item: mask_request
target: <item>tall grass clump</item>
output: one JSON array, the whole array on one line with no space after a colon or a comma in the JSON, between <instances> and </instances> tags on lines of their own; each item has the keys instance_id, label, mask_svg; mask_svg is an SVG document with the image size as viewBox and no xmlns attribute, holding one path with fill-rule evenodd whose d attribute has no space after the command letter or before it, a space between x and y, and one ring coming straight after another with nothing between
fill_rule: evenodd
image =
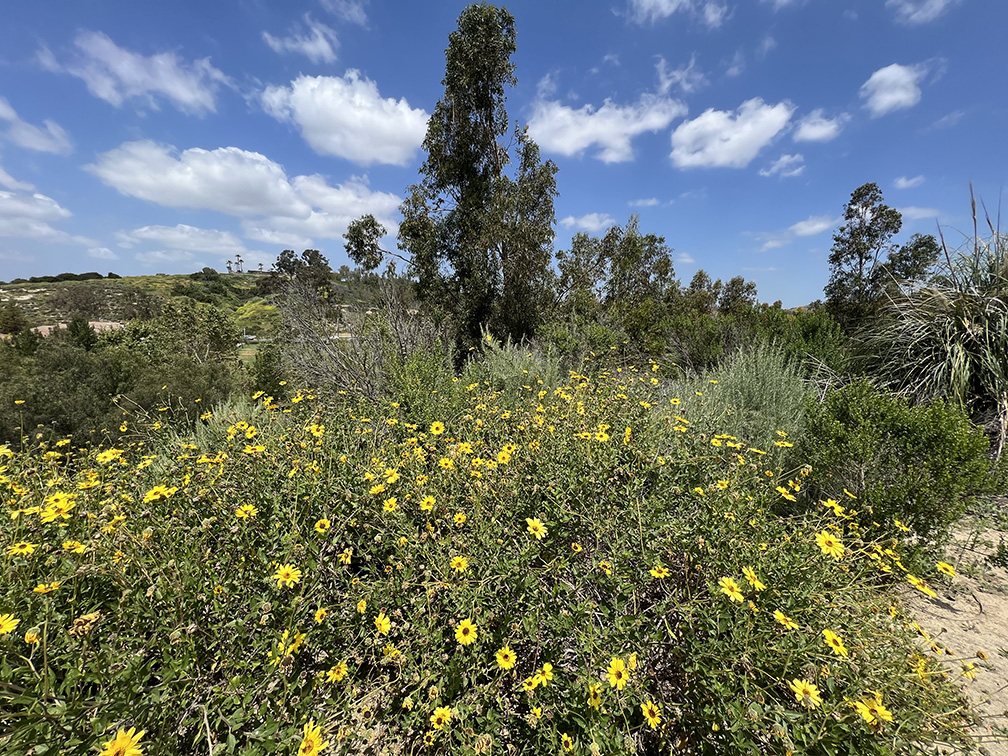
<instances>
[{"instance_id":1,"label":"tall grass clump","mask_svg":"<svg viewBox=\"0 0 1008 756\"><path fill-rule=\"evenodd\" d=\"M552 388L531 380L520 389L497 390L475 380L441 396L440 417L423 424L398 396L377 401L296 391L288 399L224 405L196 435L183 436L153 422L134 444L88 452L64 443L15 452L0 446L0 489L6 511L0 521L0 752L86 753L129 743L146 754L667 754L902 754L962 742L970 715L958 682L939 665L951 650L919 644L919 629L887 586L903 579L933 594L921 576L904 574L901 542L859 524L842 503L807 501L807 468L786 463L787 439L761 447L725 430L699 403L719 403L720 383L707 383L700 396L671 396L661 364L569 373ZM807 503L799 516L775 515L781 499Z\"/></svg>"},{"instance_id":2,"label":"tall grass clump","mask_svg":"<svg viewBox=\"0 0 1008 756\"><path fill-rule=\"evenodd\" d=\"M978 228L976 204L971 195L974 226L973 238L964 246L950 253L943 239L944 260L936 276L922 288L902 292L866 336L860 360L868 373L917 399L945 398L963 405L977 421L986 425L996 439L995 454L1001 457L1008 437L1008 238L994 226L986 212L984 217L991 236L981 239Z\"/></svg>"}]
</instances>

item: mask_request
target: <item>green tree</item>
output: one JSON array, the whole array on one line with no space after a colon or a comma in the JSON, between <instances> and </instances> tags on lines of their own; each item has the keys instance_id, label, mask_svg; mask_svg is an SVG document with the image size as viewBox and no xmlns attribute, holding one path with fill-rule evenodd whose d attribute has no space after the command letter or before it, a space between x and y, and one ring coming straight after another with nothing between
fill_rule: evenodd
<instances>
[{"instance_id":1,"label":"green tree","mask_svg":"<svg viewBox=\"0 0 1008 756\"><path fill-rule=\"evenodd\" d=\"M886 293L892 293L899 284L911 283L923 280L937 260L939 246L933 236L916 234L905 246L897 247L891 240L902 228L902 217L899 211L884 204L882 193L876 183L867 183L855 189L844 209L844 222L835 233L829 259L831 275L825 290L827 309L848 329L861 323L876 312L884 302Z\"/></svg>"},{"instance_id":2,"label":"green tree","mask_svg":"<svg viewBox=\"0 0 1008 756\"><path fill-rule=\"evenodd\" d=\"M293 250L284 250L278 258L275 267L278 274L287 279L304 283L323 296L329 296L332 291L332 270L328 260L319 250L309 249L303 251L300 256L296 256Z\"/></svg>"},{"instance_id":3,"label":"green tree","mask_svg":"<svg viewBox=\"0 0 1008 756\"><path fill-rule=\"evenodd\" d=\"M515 128L513 142L506 143L510 128L506 107L506 87L516 84L511 56L516 50L515 18L507 11L484 3L467 6L458 18L458 29L449 35L443 96L434 108L423 145L428 155L420 170L422 181L408 188L407 197L399 209L403 217L397 243L410 259L409 273L416 279L418 296L435 315L451 323L460 357L479 341L482 329L492 324L516 340L530 334L541 320L551 278L556 165L540 160L538 148L523 129ZM512 167L511 148L516 146L517 168Z\"/></svg>"},{"instance_id":4,"label":"green tree","mask_svg":"<svg viewBox=\"0 0 1008 756\"><path fill-rule=\"evenodd\" d=\"M0 334L6 334L15 335L28 328L28 320L23 311L16 303L8 300L0 310Z\"/></svg>"}]
</instances>

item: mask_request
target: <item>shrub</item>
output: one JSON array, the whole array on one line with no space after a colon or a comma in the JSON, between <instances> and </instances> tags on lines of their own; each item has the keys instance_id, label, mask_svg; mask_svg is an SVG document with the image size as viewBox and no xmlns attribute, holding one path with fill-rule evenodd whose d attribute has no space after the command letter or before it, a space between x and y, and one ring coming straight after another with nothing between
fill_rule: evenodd
<instances>
[{"instance_id":1,"label":"shrub","mask_svg":"<svg viewBox=\"0 0 1008 756\"><path fill-rule=\"evenodd\" d=\"M825 494L844 501L844 492L850 492L858 500L850 505L862 511L862 521L879 523L892 533L905 527L920 540L921 545L940 543L975 495L987 491L991 466L986 454L989 444L982 430L974 426L959 407L938 400L914 406L908 400L880 390L864 379L829 392L821 404L811 403L800 453L812 466L816 486Z\"/></svg>"},{"instance_id":2,"label":"shrub","mask_svg":"<svg viewBox=\"0 0 1008 756\"><path fill-rule=\"evenodd\" d=\"M0 693L11 716L0 740L4 752L87 752L125 728L144 730L147 754L295 752L314 721L333 753L557 753L560 749L611 754L900 753L963 740L964 698L931 656L919 652L911 620L884 589L877 559L899 566L898 545L824 509L790 518L771 513L782 489L793 498L802 478L781 469L781 448L754 449L681 405L668 405L659 369L573 374L546 394L538 384L508 395L477 384L444 396L443 417L421 427L402 401L349 401L333 408L300 391L286 404L230 401L189 436L152 424L133 445L88 453L44 444L18 455L1 448L12 516L0 518L4 581L0 582Z\"/></svg>"}]
</instances>

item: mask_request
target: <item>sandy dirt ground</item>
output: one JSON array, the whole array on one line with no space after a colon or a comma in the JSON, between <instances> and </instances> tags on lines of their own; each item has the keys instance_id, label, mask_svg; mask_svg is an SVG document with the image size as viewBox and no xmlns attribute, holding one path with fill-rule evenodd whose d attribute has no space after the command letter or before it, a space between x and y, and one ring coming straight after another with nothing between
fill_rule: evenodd
<instances>
[{"instance_id":1,"label":"sandy dirt ground","mask_svg":"<svg viewBox=\"0 0 1008 756\"><path fill-rule=\"evenodd\" d=\"M938 598L929 598L908 586L904 602L933 641L953 652L955 656L945 656L949 674L960 680L983 720L973 731L980 752L998 756L1008 756L1008 571L989 562L989 558L996 554L1002 535L1008 547L1008 532L976 528L967 521L955 534L946 554L946 561L956 566L957 574L950 587L938 588ZM962 675L963 663L976 665L976 677L971 681Z\"/></svg>"}]
</instances>

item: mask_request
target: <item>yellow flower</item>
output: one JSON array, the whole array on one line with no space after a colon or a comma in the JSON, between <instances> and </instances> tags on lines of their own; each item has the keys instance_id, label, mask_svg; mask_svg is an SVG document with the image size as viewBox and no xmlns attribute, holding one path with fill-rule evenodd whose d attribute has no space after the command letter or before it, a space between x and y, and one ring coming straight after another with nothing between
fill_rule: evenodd
<instances>
[{"instance_id":1,"label":"yellow flower","mask_svg":"<svg viewBox=\"0 0 1008 756\"><path fill-rule=\"evenodd\" d=\"M397 497L393 496L385 500L383 505L386 512L392 512L396 510L398 505Z\"/></svg>"},{"instance_id":2,"label":"yellow flower","mask_svg":"<svg viewBox=\"0 0 1008 756\"><path fill-rule=\"evenodd\" d=\"M331 683L340 682L346 675L349 670L345 661L341 661L327 671L326 676L327 681Z\"/></svg>"},{"instance_id":3,"label":"yellow flower","mask_svg":"<svg viewBox=\"0 0 1008 756\"><path fill-rule=\"evenodd\" d=\"M40 642L41 638L40 634L37 628L33 628L26 631L24 638L25 642L30 645L36 645Z\"/></svg>"},{"instance_id":4,"label":"yellow flower","mask_svg":"<svg viewBox=\"0 0 1008 756\"><path fill-rule=\"evenodd\" d=\"M748 567L744 567L742 571L745 578L749 583L757 592L765 590L766 586L760 580L752 568Z\"/></svg>"},{"instance_id":5,"label":"yellow flower","mask_svg":"<svg viewBox=\"0 0 1008 756\"><path fill-rule=\"evenodd\" d=\"M722 577L719 581L720 591L724 594L732 601L740 603L745 599L734 579L730 577Z\"/></svg>"},{"instance_id":6,"label":"yellow flower","mask_svg":"<svg viewBox=\"0 0 1008 756\"><path fill-rule=\"evenodd\" d=\"M391 626L391 621L382 610L376 618L374 622L376 628L379 633L386 635L389 633Z\"/></svg>"},{"instance_id":7,"label":"yellow flower","mask_svg":"<svg viewBox=\"0 0 1008 756\"><path fill-rule=\"evenodd\" d=\"M847 657L849 653L841 639L830 629L823 629L822 634L826 643L836 655Z\"/></svg>"},{"instance_id":8,"label":"yellow flower","mask_svg":"<svg viewBox=\"0 0 1008 756\"><path fill-rule=\"evenodd\" d=\"M605 560L601 560L599 564L599 568L608 576L612 576L612 567L611 563Z\"/></svg>"},{"instance_id":9,"label":"yellow flower","mask_svg":"<svg viewBox=\"0 0 1008 756\"><path fill-rule=\"evenodd\" d=\"M459 511L454 515L453 520L456 526L460 527L465 524L467 518L464 512Z\"/></svg>"},{"instance_id":10,"label":"yellow flower","mask_svg":"<svg viewBox=\"0 0 1008 756\"><path fill-rule=\"evenodd\" d=\"M436 421L431 424L429 431L430 430L431 435L438 436L445 432L445 427L443 423L439 421Z\"/></svg>"},{"instance_id":11,"label":"yellow flower","mask_svg":"<svg viewBox=\"0 0 1008 756\"><path fill-rule=\"evenodd\" d=\"M496 652L496 660L500 669L505 670L510 670L515 666L516 660L515 654L508 646L504 646Z\"/></svg>"},{"instance_id":12,"label":"yellow flower","mask_svg":"<svg viewBox=\"0 0 1008 756\"><path fill-rule=\"evenodd\" d=\"M54 581L48 584L44 583L41 583L34 588L33 591L40 594L46 594L54 591L58 589L62 583L62 581Z\"/></svg>"},{"instance_id":13,"label":"yellow flower","mask_svg":"<svg viewBox=\"0 0 1008 756\"><path fill-rule=\"evenodd\" d=\"M421 510L428 512L432 510L436 502L435 496L428 495L421 499L419 506Z\"/></svg>"},{"instance_id":14,"label":"yellow flower","mask_svg":"<svg viewBox=\"0 0 1008 756\"><path fill-rule=\"evenodd\" d=\"M157 485L147 491L143 498L143 503L150 503L156 501L165 500L171 497L178 490L177 487L169 487L161 485Z\"/></svg>"},{"instance_id":15,"label":"yellow flower","mask_svg":"<svg viewBox=\"0 0 1008 756\"><path fill-rule=\"evenodd\" d=\"M240 519L246 519L253 518L258 514L258 510L254 505L247 503L238 507L235 512L235 516Z\"/></svg>"},{"instance_id":16,"label":"yellow flower","mask_svg":"<svg viewBox=\"0 0 1008 756\"><path fill-rule=\"evenodd\" d=\"M816 685L809 681L804 679L793 679L789 684L789 688L794 692L797 702L808 708L819 708L821 705L821 700L820 693Z\"/></svg>"},{"instance_id":17,"label":"yellow flower","mask_svg":"<svg viewBox=\"0 0 1008 756\"><path fill-rule=\"evenodd\" d=\"M439 468L446 470L455 470L455 465L452 459L444 457L439 460Z\"/></svg>"},{"instance_id":18,"label":"yellow flower","mask_svg":"<svg viewBox=\"0 0 1008 756\"><path fill-rule=\"evenodd\" d=\"M953 578L956 576L956 572L955 568L951 565L945 562L938 562L935 567L942 573L946 575L951 578Z\"/></svg>"},{"instance_id":19,"label":"yellow flower","mask_svg":"<svg viewBox=\"0 0 1008 756\"><path fill-rule=\"evenodd\" d=\"M455 636L457 640L461 645L466 646L476 642L478 633L477 628L469 619L463 619L456 628L455 632Z\"/></svg>"},{"instance_id":20,"label":"yellow flower","mask_svg":"<svg viewBox=\"0 0 1008 756\"><path fill-rule=\"evenodd\" d=\"M976 676L976 666L973 662L962 663L962 675L970 680L974 680Z\"/></svg>"},{"instance_id":21,"label":"yellow flower","mask_svg":"<svg viewBox=\"0 0 1008 756\"><path fill-rule=\"evenodd\" d=\"M546 536L547 530L541 520L537 518L526 518L527 528L528 532L538 540L540 540Z\"/></svg>"},{"instance_id":22,"label":"yellow flower","mask_svg":"<svg viewBox=\"0 0 1008 756\"><path fill-rule=\"evenodd\" d=\"M577 542L572 542L571 544L571 548L574 553L579 553L583 550L581 545Z\"/></svg>"},{"instance_id":23,"label":"yellow flower","mask_svg":"<svg viewBox=\"0 0 1008 756\"><path fill-rule=\"evenodd\" d=\"M326 608L319 608L315 613L315 619L316 623L321 624L325 620L328 613Z\"/></svg>"},{"instance_id":24,"label":"yellow flower","mask_svg":"<svg viewBox=\"0 0 1008 756\"><path fill-rule=\"evenodd\" d=\"M431 725L436 730L442 729L450 723L452 716L452 710L448 707L436 707L430 718Z\"/></svg>"},{"instance_id":25,"label":"yellow flower","mask_svg":"<svg viewBox=\"0 0 1008 756\"><path fill-rule=\"evenodd\" d=\"M661 720L660 708L657 705L650 701L647 702L641 705L641 710L651 728L656 730Z\"/></svg>"},{"instance_id":26,"label":"yellow flower","mask_svg":"<svg viewBox=\"0 0 1008 756\"><path fill-rule=\"evenodd\" d=\"M937 593L932 589L922 580L911 574L907 574L906 577L909 583L926 595L933 598L937 596Z\"/></svg>"},{"instance_id":27,"label":"yellow flower","mask_svg":"<svg viewBox=\"0 0 1008 756\"><path fill-rule=\"evenodd\" d=\"M574 750L574 746L573 741L569 734L563 733L561 737L561 741L562 747L565 752L571 752Z\"/></svg>"},{"instance_id":28,"label":"yellow flower","mask_svg":"<svg viewBox=\"0 0 1008 756\"><path fill-rule=\"evenodd\" d=\"M779 610L774 610L774 619L787 630L795 630L799 628L798 624L784 614Z\"/></svg>"},{"instance_id":29,"label":"yellow flower","mask_svg":"<svg viewBox=\"0 0 1008 756\"><path fill-rule=\"evenodd\" d=\"M272 577L277 580L278 587L290 587L299 582L302 574L300 570L291 564L283 564L278 567L276 572Z\"/></svg>"},{"instance_id":30,"label":"yellow flower","mask_svg":"<svg viewBox=\"0 0 1008 756\"><path fill-rule=\"evenodd\" d=\"M323 741L320 727L315 725L312 719L304 725L303 734L303 738L298 751L298 756L315 756L328 747L330 741Z\"/></svg>"},{"instance_id":31,"label":"yellow flower","mask_svg":"<svg viewBox=\"0 0 1008 756\"><path fill-rule=\"evenodd\" d=\"M829 555L839 560L844 556L844 548L840 538L828 531L823 530L816 535L816 541L824 555Z\"/></svg>"},{"instance_id":32,"label":"yellow flower","mask_svg":"<svg viewBox=\"0 0 1008 756\"><path fill-rule=\"evenodd\" d=\"M468 562L466 557L462 556L455 556L450 561L450 567L459 573L466 571L468 567Z\"/></svg>"},{"instance_id":33,"label":"yellow flower","mask_svg":"<svg viewBox=\"0 0 1008 756\"><path fill-rule=\"evenodd\" d=\"M601 699L601 688L597 683L593 683L589 685L588 696L588 702L590 706L596 709L600 709Z\"/></svg>"},{"instance_id":34,"label":"yellow flower","mask_svg":"<svg viewBox=\"0 0 1008 756\"><path fill-rule=\"evenodd\" d=\"M361 599L357 604L357 609L358 613L362 614L365 612L367 603L366 600Z\"/></svg>"},{"instance_id":35,"label":"yellow flower","mask_svg":"<svg viewBox=\"0 0 1008 756\"><path fill-rule=\"evenodd\" d=\"M611 686L621 691L626 685L628 678L625 662L621 659L617 657L613 657L608 668L606 676Z\"/></svg>"},{"instance_id":36,"label":"yellow flower","mask_svg":"<svg viewBox=\"0 0 1008 756\"><path fill-rule=\"evenodd\" d=\"M143 751L139 744L145 733L145 731L136 732L135 727L128 730L119 729L115 737L105 743L99 756L142 756Z\"/></svg>"},{"instance_id":37,"label":"yellow flower","mask_svg":"<svg viewBox=\"0 0 1008 756\"><path fill-rule=\"evenodd\" d=\"M545 688L554 676L552 671L553 667L551 663L545 663L537 676L539 677L542 684Z\"/></svg>"},{"instance_id":38,"label":"yellow flower","mask_svg":"<svg viewBox=\"0 0 1008 756\"><path fill-rule=\"evenodd\" d=\"M7 547L5 551L7 555L30 555L37 549L38 545L26 542L19 542Z\"/></svg>"},{"instance_id":39,"label":"yellow flower","mask_svg":"<svg viewBox=\"0 0 1008 756\"><path fill-rule=\"evenodd\" d=\"M315 524L315 531L320 534L324 534L330 529L331 525L329 518L320 518Z\"/></svg>"},{"instance_id":40,"label":"yellow flower","mask_svg":"<svg viewBox=\"0 0 1008 756\"><path fill-rule=\"evenodd\" d=\"M17 627L20 622L20 620L14 618L12 614L0 614L0 635L5 635L13 631Z\"/></svg>"},{"instance_id":41,"label":"yellow flower","mask_svg":"<svg viewBox=\"0 0 1008 756\"><path fill-rule=\"evenodd\" d=\"M662 564L658 563L649 571L652 576L658 579L664 579L670 574L667 568L665 568Z\"/></svg>"}]
</instances>

